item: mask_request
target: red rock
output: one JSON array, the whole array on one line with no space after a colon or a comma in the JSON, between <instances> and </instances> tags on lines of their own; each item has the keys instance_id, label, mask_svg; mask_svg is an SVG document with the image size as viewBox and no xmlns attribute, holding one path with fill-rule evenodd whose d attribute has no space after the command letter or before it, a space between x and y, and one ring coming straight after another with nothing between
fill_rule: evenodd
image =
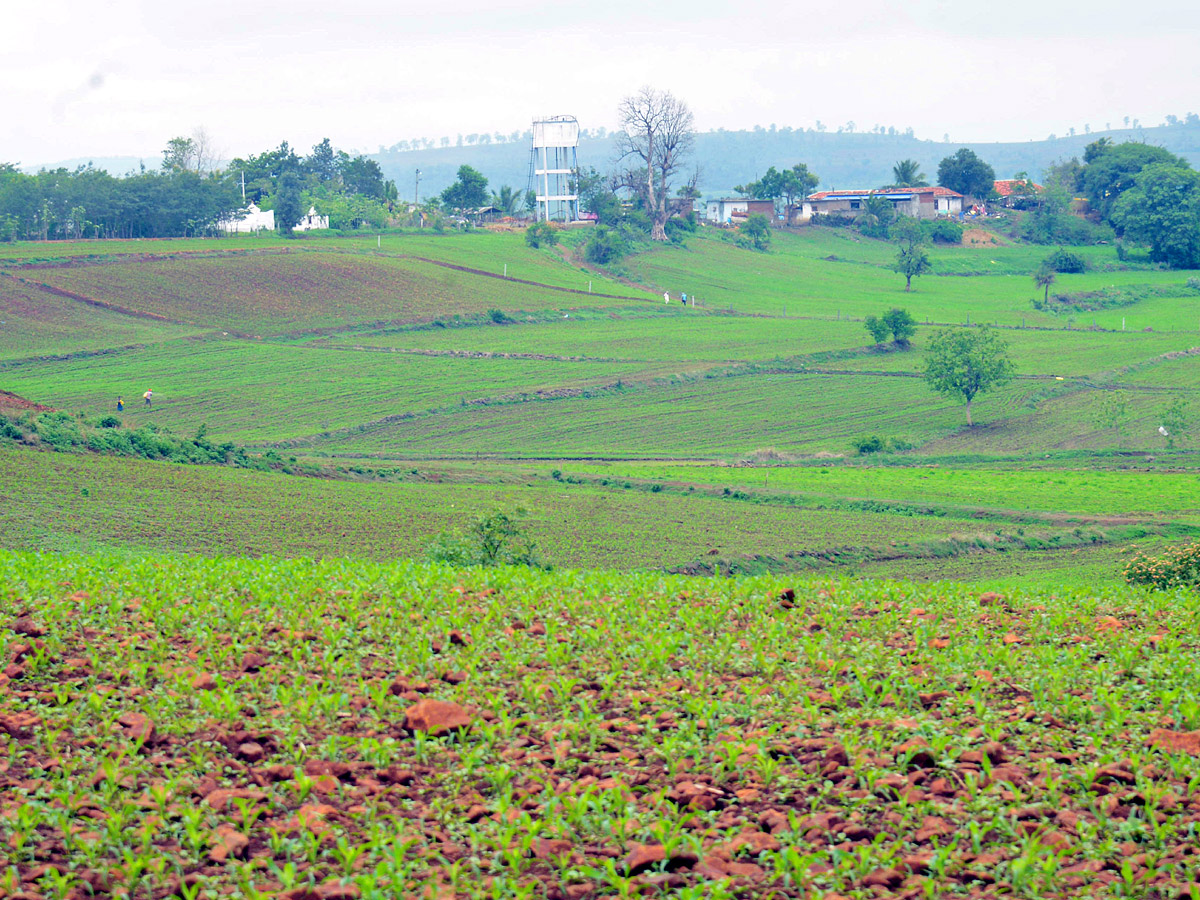
<instances>
[{"instance_id":1,"label":"red rock","mask_svg":"<svg viewBox=\"0 0 1200 900\"><path fill-rule=\"evenodd\" d=\"M839 766L847 766L850 762L846 749L841 743L834 743L827 750L825 756L825 761L834 763Z\"/></svg>"},{"instance_id":2,"label":"red rock","mask_svg":"<svg viewBox=\"0 0 1200 900\"><path fill-rule=\"evenodd\" d=\"M237 749L237 755L242 759L248 762L253 763L261 761L266 755L264 748L256 742L251 741L240 744Z\"/></svg>"},{"instance_id":3,"label":"red rock","mask_svg":"<svg viewBox=\"0 0 1200 900\"><path fill-rule=\"evenodd\" d=\"M155 725L146 715L138 713L129 713L120 717L118 721L127 736L144 744L152 743L155 736Z\"/></svg>"},{"instance_id":4,"label":"red rock","mask_svg":"<svg viewBox=\"0 0 1200 900\"><path fill-rule=\"evenodd\" d=\"M580 900L593 894L595 887L594 883L590 882L584 882L579 884L571 885L566 888L566 894L567 900Z\"/></svg>"},{"instance_id":5,"label":"red rock","mask_svg":"<svg viewBox=\"0 0 1200 900\"><path fill-rule=\"evenodd\" d=\"M758 880L765 876L765 870L758 865L753 863L739 862L728 862L725 867L727 874L734 877L752 880Z\"/></svg>"},{"instance_id":6,"label":"red rock","mask_svg":"<svg viewBox=\"0 0 1200 900\"><path fill-rule=\"evenodd\" d=\"M866 887L879 886L890 889L898 887L903 883L905 876L895 868L888 868L886 869L877 869L866 876L863 880L862 884Z\"/></svg>"},{"instance_id":7,"label":"red rock","mask_svg":"<svg viewBox=\"0 0 1200 900\"><path fill-rule=\"evenodd\" d=\"M769 834L761 831L746 831L739 834L728 843L723 845L731 857L744 850L750 855L757 856L765 852L778 852L781 848L781 844L776 838Z\"/></svg>"},{"instance_id":8,"label":"red rock","mask_svg":"<svg viewBox=\"0 0 1200 900\"><path fill-rule=\"evenodd\" d=\"M981 751L991 764L996 765L1000 765L1008 762L1009 758L1006 749L1002 743L996 742L988 742L982 747Z\"/></svg>"},{"instance_id":9,"label":"red rock","mask_svg":"<svg viewBox=\"0 0 1200 900\"><path fill-rule=\"evenodd\" d=\"M1056 853L1061 853L1070 848L1071 844L1070 840L1061 832L1051 829L1038 834L1038 840L1042 845L1050 848Z\"/></svg>"},{"instance_id":10,"label":"red rock","mask_svg":"<svg viewBox=\"0 0 1200 900\"><path fill-rule=\"evenodd\" d=\"M207 794L202 801L206 803L214 810L222 810L232 805L231 801L238 799L248 800L257 802L267 800L267 795L260 790L240 788L236 789L217 789Z\"/></svg>"},{"instance_id":11,"label":"red rock","mask_svg":"<svg viewBox=\"0 0 1200 900\"><path fill-rule=\"evenodd\" d=\"M571 854L573 850L573 844L570 840L539 838L532 843L531 852L533 857L540 860L552 860Z\"/></svg>"},{"instance_id":12,"label":"red rock","mask_svg":"<svg viewBox=\"0 0 1200 900\"><path fill-rule=\"evenodd\" d=\"M341 779L351 773L351 768L349 764L337 761L316 759L310 759L305 761L304 770L306 775L316 778L326 776L336 779Z\"/></svg>"},{"instance_id":13,"label":"red rock","mask_svg":"<svg viewBox=\"0 0 1200 900\"><path fill-rule=\"evenodd\" d=\"M249 845L248 838L230 826L222 825L217 827L213 849L209 852L209 859L215 863L222 863L231 857L239 857L244 855Z\"/></svg>"},{"instance_id":14,"label":"red rock","mask_svg":"<svg viewBox=\"0 0 1200 900\"><path fill-rule=\"evenodd\" d=\"M547 631L544 625L540 623L533 623L528 630L528 634L538 636L543 636L547 634Z\"/></svg>"},{"instance_id":15,"label":"red rock","mask_svg":"<svg viewBox=\"0 0 1200 900\"><path fill-rule=\"evenodd\" d=\"M214 676L209 673L201 673L194 678L191 685L194 690L214 690L217 686L217 682Z\"/></svg>"},{"instance_id":16,"label":"red rock","mask_svg":"<svg viewBox=\"0 0 1200 900\"><path fill-rule=\"evenodd\" d=\"M645 871L656 864L664 861L666 857L665 848L661 845L648 845L634 844L632 850L626 858L625 863L626 874L632 876Z\"/></svg>"},{"instance_id":17,"label":"red rock","mask_svg":"<svg viewBox=\"0 0 1200 900\"><path fill-rule=\"evenodd\" d=\"M1150 734L1148 740L1149 745L1169 753L1180 753L1194 755L1200 755L1200 730L1187 732L1175 731L1167 729L1154 729Z\"/></svg>"},{"instance_id":18,"label":"red rock","mask_svg":"<svg viewBox=\"0 0 1200 900\"><path fill-rule=\"evenodd\" d=\"M301 827L315 834L319 834L327 830L330 826L325 822L326 817L337 812L336 808L325 804L308 804L301 807L296 814L296 823Z\"/></svg>"},{"instance_id":19,"label":"red rock","mask_svg":"<svg viewBox=\"0 0 1200 900\"><path fill-rule=\"evenodd\" d=\"M914 839L918 843L927 842L936 837L950 837L957 833L957 828L943 818L932 816L926 816L921 827L917 832Z\"/></svg>"},{"instance_id":20,"label":"red rock","mask_svg":"<svg viewBox=\"0 0 1200 900\"><path fill-rule=\"evenodd\" d=\"M934 854L930 853L918 853L905 856L902 861L901 868L913 874L927 874L930 870L931 864L934 858Z\"/></svg>"},{"instance_id":21,"label":"red rock","mask_svg":"<svg viewBox=\"0 0 1200 900\"><path fill-rule=\"evenodd\" d=\"M951 696L951 692L945 690L935 692L918 694L918 698L923 707L927 709L940 704L944 700Z\"/></svg>"},{"instance_id":22,"label":"red rock","mask_svg":"<svg viewBox=\"0 0 1200 900\"><path fill-rule=\"evenodd\" d=\"M40 637L46 635L46 629L28 617L20 617L12 624L12 631L17 634L32 637Z\"/></svg>"},{"instance_id":23,"label":"red rock","mask_svg":"<svg viewBox=\"0 0 1200 900\"><path fill-rule=\"evenodd\" d=\"M241 670L245 673L254 673L258 671L267 664L267 659L264 654L253 652L248 652L243 655Z\"/></svg>"},{"instance_id":24,"label":"red rock","mask_svg":"<svg viewBox=\"0 0 1200 900\"><path fill-rule=\"evenodd\" d=\"M419 702L405 712L405 727L412 732L421 731L436 736L445 734L460 728L470 728L471 718L463 707L452 702L427 699Z\"/></svg>"},{"instance_id":25,"label":"red rock","mask_svg":"<svg viewBox=\"0 0 1200 900\"><path fill-rule=\"evenodd\" d=\"M935 768L936 762L925 741L919 738L914 738L896 747L895 752L897 759L907 756L909 770Z\"/></svg>"},{"instance_id":26,"label":"red rock","mask_svg":"<svg viewBox=\"0 0 1200 900\"><path fill-rule=\"evenodd\" d=\"M464 646L468 646L472 643L471 639L460 631L456 630L452 630L449 635L449 640L452 645Z\"/></svg>"},{"instance_id":27,"label":"red rock","mask_svg":"<svg viewBox=\"0 0 1200 900\"><path fill-rule=\"evenodd\" d=\"M261 770L261 774L270 782L280 782L289 780L294 777L294 767L286 764L278 764L265 767Z\"/></svg>"},{"instance_id":28,"label":"red rock","mask_svg":"<svg viewBox=\"0 0 1200 900\"><path fill-rule=\"evenodd\" d=\"M458 685L464 683L468 677L466 673L461 671L450 671L452 672L447 672L442 675L442 680L451 685Z\"/></svg>"},{"instance_id":29,"label":"red rock","mask_svg":"<svg viewBox=\"0 0 1200 900\"><path fill-rule=\"evenodd\" d=\"M14 663L7 666L3 671L4 676L10 680L15 680L25 676L25 670L23 666Z\"/></svg>"},{"instance_id":30,"label":"red rock","mask_svg":"<svg viewBox=\"0 0 1200 900\"><path fill-rule=\"evenodd\" d=\"M979 596L979 604L982 606L996 605L1004 600L1003 595L993 592L985 592Z\"/></svg>"},{"instance_id":31,"label":"red rock","mask_svg":"<svg viewBox=\"0 0 1200 900\"><path fill-rule=\"evenodd\" d=\"M320 900L357 900L361 895L361 889L355 884L332 883L323 885L317 888L317 893Z\"/></svg>"}]
</instances>

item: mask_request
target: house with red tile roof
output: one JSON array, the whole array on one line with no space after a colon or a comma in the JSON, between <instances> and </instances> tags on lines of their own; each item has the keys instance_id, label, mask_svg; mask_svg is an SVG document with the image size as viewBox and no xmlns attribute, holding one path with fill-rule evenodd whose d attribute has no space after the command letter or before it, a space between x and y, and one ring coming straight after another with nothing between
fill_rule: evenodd
<instances>
[{"instance_id":1,"label":"house with red tile roof","mask_svg":"<svg viewBox=\"0 0 1200 900\"><path fill-rule=\"evenodd\" d=\"M1042 186L1024 179L994 180L994 191L999 195L1001 204L1010 209L1021 201L1031 199L1043 190Z\"/></svg>"},{"instance_id":2,"label":"house with red tile roof","mask_svg":"<svg viewBox=\"0 0 1200 900\"><path fill-rule=\"evenodd\" d=\"M799 207L795 220L802 222L807 221L815 214L842 216L848 218L856 218L864 209L867 200L874 197L884 198L890 202L898 214L927 219L943 216L957 216L963 212L963 195L947 188L933 187L868 190L843 190L821 191L808 196Z\"/></svg>"}]
</instances>

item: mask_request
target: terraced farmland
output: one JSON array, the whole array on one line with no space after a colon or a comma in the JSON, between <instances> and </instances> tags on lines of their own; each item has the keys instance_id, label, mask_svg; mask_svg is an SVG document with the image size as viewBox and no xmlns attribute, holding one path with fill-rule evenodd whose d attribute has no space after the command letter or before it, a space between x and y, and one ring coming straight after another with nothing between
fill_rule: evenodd
<instances>
[{"instance_id":1,"label":"terraced farmland","mask_svg":"<svg viewBox=\"0 0 1200 900\"><path fill-rule=\"evenodd\" d=\"M309 456L321 463L424 469L434 460L470 460L481 494L498 503L516 489L543 543L566 565L692 565L712 548L728 563L856 544L834 536L862 531L873 553L835 562L846 570L908 565L879 559L875 520L831 523L823 543L801 527L786 541L784 524L737 528L757 540L708 541L724 489L749 492L768 523L811 501L840 514L861 501L937 506L953 515L983 509L987 531L1003 530L1022 516L1100 516L1106 491L1118 527L1149 527L1145 541L1179 539L1196 515L1183 481L1192 470L1200 395L1189 349L1200 344L1199 299L1183 275L1117 259L1111 248L1081 248L1093 269L1054 285L1070 296L1105 290L1127 305L1071 315L1033 309L1032 273L1045 250L1019 245L934 250L936 274L920 278L912 295L888 268L894 248L842 230L777 234L770 253L752 253L708 233L624 261L637 286L581 268L568 254L587 234L569 234L564 248L532 250L518 233L412 234L370 238L109 243L2 248L0 292L9 329L0 339L0 389L95 419L113 411L114 398L156 390L154 408L131 405L122 418L191 435L203 426L212 439ZM922 354L938 325L922 325L907 351L870 347L861 317L904 305L922 322L999 321L1017 366L1017 381L976 401L978 427L966 428L961 407L929 391L919 376ZM649 553L603 529L574 547L549 525L560 514L587 518L604 507L562 507L585 490L662 510L682 499L598 484L615 472L642 472L647 458L705 463L712 473L679 473L703 493L658 526L631 525L630 535L694 533L667 553ZM1003 474L1046 464L1077 486L1094 465L1108 466L1113 451L1162 457L1178 474L1107 473L1104 490L1054 493ZM825 492L800 468L766 469L764 490L731 480L724 463L767 448L842 473ZM441 524L463 515L461 471L419 501ZM865 475L851 463L854 441L872 435L909 448ZM327 539L306 543L298 526L279 526L297 542L248 543L249 551L337 552ZM237 545L205 531L208 521L196 505L193 548L211 552ZM950 458L961 479L927 479L923 461ZM952 531L924 524L898 544L946 540ZM989 548L981 571L1009 575L1020 568ZM419 555L423 542L360 541L369 555L394 546ZM547 477L554 468L589 479L590 487L566 486ZM696 309L661 303L662 290L698 297ZM444 526L422 515L424 538ZM151 519L168 513L138 500ZM623 470L604 466L609 458L629 461Z\"/></svg>"}]
</instances>

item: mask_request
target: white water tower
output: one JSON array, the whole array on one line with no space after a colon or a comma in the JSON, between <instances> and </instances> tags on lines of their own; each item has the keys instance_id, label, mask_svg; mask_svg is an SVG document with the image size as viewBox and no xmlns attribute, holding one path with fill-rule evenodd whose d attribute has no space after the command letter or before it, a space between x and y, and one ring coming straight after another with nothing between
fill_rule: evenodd
<instances>
[{"instance_id":1,"label":"white water tower","mask_svg":"<svg viewBox=\"0 0 1200 900\"><path fill-rule=\"evenodd\" d=\"M579 138L579 127L575 116L552 116L533 120L530 171L531 190L536 194L536 220L541 221L570 222L579 221L579 204L575 178L578 168L577 153Z\"/></svg>"}]
</instances>

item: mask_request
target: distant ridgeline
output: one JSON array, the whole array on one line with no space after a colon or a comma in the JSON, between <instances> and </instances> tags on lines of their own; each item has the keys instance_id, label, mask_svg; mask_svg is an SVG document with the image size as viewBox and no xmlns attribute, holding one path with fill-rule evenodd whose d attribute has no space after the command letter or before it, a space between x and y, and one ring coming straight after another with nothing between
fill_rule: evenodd
<instances>
[{"instance_id":1,"label":"distant ridgeline","mask_svg":"<svg viewBox=\"0 0 1200 900\"><path fill-rule=\"evenodd\" d=\"M1114 142L1137 141L1162 147L1187 159L1194 166L1200 166L1200 124L1180 124L1146 128L1108 130L1038 141L1003 143L964 143L923 140L906 134L842 133L803 131L720 131L698 134L690 166L700 166L700 189L707 197L730 193L735 185L754 180L771 166L783 168L802 161L820 177L822 189L876 187L893 181L892 166L900 159L915 159L929 176L934 176L940 160L967 146L994 168L997 178L1008 178L1022 171L1039 180L1048 164L1075 156L1081 157L1087 144L1107 136ZM415 169L421 169L420 188L422 198L434 195L454 182L459 166L467 163L485 175L493 189L504 183L524 190L529 172L529 141L508 142L405 151L386 151L368 156L378 162L386 178L396 182L403 197L405 184L412 189ZM606 172L614 166L616 154L613 138L581 138L579 157L580 166Z\"/></svg>"}]
</instances>

